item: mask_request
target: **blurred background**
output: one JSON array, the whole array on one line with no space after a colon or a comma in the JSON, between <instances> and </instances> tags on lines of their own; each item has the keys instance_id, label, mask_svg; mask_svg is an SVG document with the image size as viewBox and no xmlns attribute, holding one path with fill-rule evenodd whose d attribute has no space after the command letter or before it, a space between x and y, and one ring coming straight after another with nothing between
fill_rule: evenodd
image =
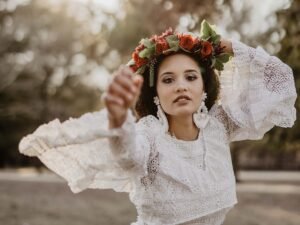
<instances>
[{"instance_id":1,"label":"blurred background","mask_svg":"<svg viewBox=\"0 0 300 225\"><path fill-rule=\"evenodd\" d=\"M136 220L136 212L127 195L107 190L88 190L76 195L72 194L64 182L44 168L37 158L25 157L18 152L18 143L23 136L34 131L38 126L57 117L62 121L70 117L77 117L87 112L102 109L100 98L107 86L110 74L122 64L127 63L132 52L140 39L163 31L169 27L182 31L198 32L203 18L216 25L223 37L237 39L253 47L261 46L269 53L277 56L293 69L298 93L300 86L300 0L255 1L226 0L103 0L0 0L0 169L0 225L10 225L117 224L128 224ZM268 224L277 225L300 224L300 123L298 119L293 128L286 129L274 128L260 141L245 141L232 144L232 156L238 183L239 203L227 218L225 224L229 225ZM300 103L298 98L296 104L298 118Z\"/></svg>"}]
</instances>

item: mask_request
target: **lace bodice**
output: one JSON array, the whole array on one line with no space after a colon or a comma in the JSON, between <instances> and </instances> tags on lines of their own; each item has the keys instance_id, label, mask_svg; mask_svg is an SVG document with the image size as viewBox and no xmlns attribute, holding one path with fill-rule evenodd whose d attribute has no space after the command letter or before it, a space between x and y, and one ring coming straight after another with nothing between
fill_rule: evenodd
<instances>
[{"instance_id":1,"label":"lace bodice","mask_svg":"<svg viewBox=\"0 0 300 225\"><path fill-rule=\"evenodd\" d=\"M129 192L130 200L135 204L138 214L136 225L171 225L179 224L218 225L222 224L228 211L237 203L235 182L229 146L230 141L262 138L264 134L274 126L291 127L296 119L296 113L294 105L296 97L295 85L291 69L277 58L269 55L261 48L254 49L236 41L232 41L234 54L233 59L227 64L224 72L221 77L221 104L215 104L207 115L207 123L201 129L197 140L191 141L178 140L165 132L159 120L151 115L144 117L137 122L131 111L128 111L127 120L119 129L108 129L107 109L103 109L97 112L85 114L76 120L72 118L62 123L57 119L41 126L33 133L23 138L19 146L20 152L30 156L37 156L45 165L68 181L71 190L76 193L88 188L111 188L116 191Z\"/></svg>"}]
</instances>

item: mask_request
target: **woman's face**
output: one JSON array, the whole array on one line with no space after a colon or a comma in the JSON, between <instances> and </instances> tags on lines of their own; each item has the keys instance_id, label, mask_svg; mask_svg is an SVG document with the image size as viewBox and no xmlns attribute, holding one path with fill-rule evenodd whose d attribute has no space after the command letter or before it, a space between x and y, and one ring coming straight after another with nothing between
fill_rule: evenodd
<instances>
[{"instance_id":1,"label":"woman's face","mask_svg":"<svg viewBox=\"0 0 300 225\"><path fill-rule=\"evenodd\" d=\"M182 54L176 54L168 57L163 60L158 69L157 89L157 93L163 110L166 113L170 116L190 116L197 110L200 105L203 92L203 82L202 77L199 66L193 59L186 55ZM190 99L175 100L180 96L183 96L183 95Z\"/></svg>"}]
</instances>

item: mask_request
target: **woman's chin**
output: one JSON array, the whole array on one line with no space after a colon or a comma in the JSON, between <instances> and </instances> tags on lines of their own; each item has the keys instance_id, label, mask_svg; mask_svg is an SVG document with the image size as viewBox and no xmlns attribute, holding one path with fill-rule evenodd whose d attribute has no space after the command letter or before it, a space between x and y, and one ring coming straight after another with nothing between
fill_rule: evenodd
<instances>
[{"instance_id":1,"label":"woman's chin","mask_svg":"<svg viewBox=\"0 0 300 225\"><path fill-rule=\"evenodd\" d=\"M173 116L181 116L179 117L185 116L189 116L193 114L195 110L190 108L185 108L183 107L179 109L178 108L173 111Z\"/></svg>"}]
</instances>

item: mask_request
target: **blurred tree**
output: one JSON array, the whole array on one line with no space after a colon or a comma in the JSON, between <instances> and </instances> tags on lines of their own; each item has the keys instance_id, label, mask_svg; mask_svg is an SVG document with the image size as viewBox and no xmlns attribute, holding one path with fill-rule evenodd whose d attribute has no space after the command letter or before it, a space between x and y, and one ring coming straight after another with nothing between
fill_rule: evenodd
<instances>
[{"instance_id":1,"label":"blurred tree","mask_svg":"<svg viewBox=\"0 0 300 225\"><path fill-rule=\"evenodd\" d=\"M28 1L17 1L9 0L1 2L0 7L0 94L0 147L1 153L0 166L13 165L33 160L18 153L17 146L21 137L31 132L40 125L56 117L63 119L73 116L79 116L85 112L96 110L101 106L99 101L101 92L97 86L91 88L85 85L87 76L98 70L108 54L106 40L106 32L109 28L109 24L99 21L100 16L108 21L113 16L100 11L95 15L96 7L92 4L88 6L80 4L67 4L67 2L61 2L56 5L36 0Z\"/></svg>"},{"instance_id":2,"label":"blurred tree","mask_svg":"<svg viewBox=\"0 0 300 225\"><path fill-rule=\"evenodd\" d=\"M1 26L0 37L0 55L1 59L0 78L0 147L2 154L0 166L15 165L21 163L26 164L35 159L24 157L17 152L17 144L22 136L31 132L40 125L57 117L63 120L71 116L78 116L87 111L91 111L101 107L99 101L100 91L85 86L85 75L92 74L99 70L99 65L103 65L109 71L114 70L121 62L125 62L129 59L130 53L142 35L160 32L170 26L175 27L183 16L185 17L183 24L190 29L194 28L193 21L199 20L199 16L213 18L214 4L207 0L200 2L188 0L188 4L184 4L180 1L157 0L153 2L133 0L124 1L120 13L112 13L101 10L93 0L83 3L69 1L57 2L30 0L19 1L5 0L0 7L0 22Z\"/></svg>"},{"instance_id":3,"label":"blurred tree","mask_svg":"<svg viewBox=\"0 0 300 225\"><path fill-rule=\"evenodd\" d=\"M285 32L285 36L281 41L281 49L278 54L280 58L284 60L292 69L294 74L296 84L297 92L299 94L300 84L300 21L300 0L293 0L291 7L285 10L279 11L278 14L280 25L284 28ZM277 128L270 132L270 141L272 150L276 152L281 157L278 157L277 166L279 168L283 167L284 164L286 164L284 155L287 153L291 154L295 157L300 150L300 121L297 119L295 125L291 129L287 129ZM298 97L296 102L297 118L299 118L300 112L300 102ZM297 168L300 169L300 164Z\"/></svg>"},{"instance_id":4,"label":"blurred tree","mask_svg":"<svg viewBox=\"0 0 300 225\"><path fill-rule=\"evenodd\" d=\"M21 164L25 165L36 159L21 156L17 150L17 144L22 136L31 132L40 125L56 117L64 120L72 116L78 116L88 111L92 111L101 107L99 100L104 85L98 86L105 80L105 76L118 67L120 63L126 63L129 59L131 53L140 39L163 31L170 26L181 31L198 31L200 23L204 18L213 23L218 24L227 37L233 37L253 46L261 45L272 53L278 51L280 45L279 40L287 33L282 42L280 57L293 67L295 74L300 73L297 63L299 59L299 19L299 0L294 0L293 5L279 15L280 23L276 23L276 17L274 13L266 19L268 23L262 30L255 30L253 19L257 9L253 3L227 0L209 1L183 0L122 0L115 12L107 11L91 0L84 1L1 0L0 5L0 150L2 154L0 161L0 166ZM299 123L286 134L286 129L276 129L267 134L263 140L255 142L243 142L233 145L233 156L234 164L238 166L239 153L238 149L248 150L252 152L268 149L278 149L283 152L287 149L299 149L297 141ZM279 137L283 140L294 144L284 144L278 141ZM300 85L297 78L297 88Z\"/></svg>"}]
</instances>

